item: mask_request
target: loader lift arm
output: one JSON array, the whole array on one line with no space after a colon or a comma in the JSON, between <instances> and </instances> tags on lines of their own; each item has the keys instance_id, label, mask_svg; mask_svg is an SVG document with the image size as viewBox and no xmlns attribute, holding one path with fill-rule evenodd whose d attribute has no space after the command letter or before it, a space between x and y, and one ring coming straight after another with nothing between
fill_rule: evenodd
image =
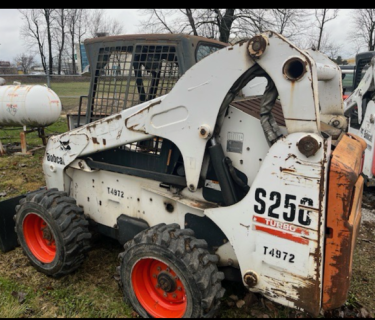
<instances>
[{"instance_id":1,"label":"loader lift arm","mask_svg":"<svg viewBox=\"0 0 375 320\"><path fill-rule=\"evenodd\" d=\"M332 83L337 85L341 84L339 72L330 66L326 68L320 63L316 64L309 53L297 48L282 36L272 32L255 37L248 42L221 49L192 67L177 83L169 94L143 103L108 117L50 139L43 168L54 181L54 185L64 189L63 169L79 157L88 156L92 153L121 146L127 143L148 139L155 136L170 139L180 150L184 159L187 186L191 192L197 189L207 141L218 131L214 128L221 123L227 108L239 90L253 77L252 72L259 72L259 66L266 72L275 84L281 101L288 133L302 131L320 134L319 103L316 94L318 86L318 78L330 76ZM330 113L342 113L341 96L326 95L324 100L320 98L320 105L330 105ZM69 141L72 148L70 152L60 149L60 142ZM57 157L60 161L53 163L46 158L48 154ZM216 68L224 61L230 61L230 67ZM283 47L282 51L271 49L278 46ZM209 101L201 98L204 96L210 97ZM282 72L274 72L275 67ZM210 69L210 75L205 71ZM179 131L178 135L173 133Z\"/></svg>"}]
</instances>

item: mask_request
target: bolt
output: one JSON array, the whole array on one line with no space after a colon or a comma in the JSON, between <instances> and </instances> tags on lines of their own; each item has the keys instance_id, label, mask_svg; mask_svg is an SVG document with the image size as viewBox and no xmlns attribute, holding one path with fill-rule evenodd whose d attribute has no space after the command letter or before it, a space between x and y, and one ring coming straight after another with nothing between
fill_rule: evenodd
<instances>
[{"instance_id":1,"label":"bolt","mask_svg":"<svg viewBox=\"0 0 375 320\"><path fill-rule=\"evenodd\" d=\"M157 275L155 274L152 275L153 278L157 278Z\"/></svg>"},{"instance_id":2,"label":"bolt","mask_svg":"<svg viewBox=\"0 0 375 320\"><path fill-rule=\"evenodd\" d=\"M258 281L256 273L252 271L250 271L245 274L244 279L245 283L250 287L254 287L257 283Z\"/></svg>"},{"instance_id":3,"label":"bolt","mask_svg":"<svg viewBox=\"0 0 375 320\"><path fill-rule=\"evenodd\" d=\"M308 135L301 139L297 144L298 149L301 153L307 157L315 155L321 146L316 139L315 140L312 136Z\"/></svg>"},{"instance_id":4,"label":"bolt","mask_svg":"<svg viewBox=\"0 0 375 320\"><path fill-rule=\"evenodd\" d=\"M161 267L159 265L157 268L157 271L161 271Z\"/></svg>"},{"instance_id":5,"label":"bolt","mask_svg":"<svg viewBox=\"0 0 375 320\"><path fill-rule=\"evenodd\" d=\"M252 48L254 51L258 51L261 47L261 45L259 41L255 41L254 43L253 41Z\"/></svg>"},{"instance_id":6,"label":"bolt","mask_svg":"<svg viewBox=\"0 0 375 320\"><path fill-rule=\"evenodd\" d=\"M167 297L168 295L165 291L163 295L165 297Z\"/></svg>"},{"instance_id":7,"label":"bolt","mask_svg":"<svg viewBox=\"0 0 375 320\"><path fill-rule=\"evenodd\" d=\"M255 36L250 40L248 48L250 55L257 57L260 57L264 52L268 43L268 41L262 36Z\"/></svg>"},{"instance_id":8,"label":"bolt","mask_svg":"<svg viewBox=\"0 0 375 320\"><path fill-rule=\"evenodd\" d=\"M178 297L176 296L178 295L174 294L171 296L175 299Z\"/></svg>"},{"instance_id":9,"label":"bolt","mask_svg":"<svg viewBox=\"0 0 375 320\"><path fill-rule=\"evenodd\" d=\"M340 121L336 120L333 122L333 126L335 127L338 127L340 125Z\"/></svg>"},{"instance_id":10,"label":"bolt","mask_svg":"<svg viewBox=\"0 0 375 320\"><path fill-rule=\"evenodd\" d=\"M182 288L180 287L177 288L178 291L182 291Z\"/></svg>"},{"instance_id":11,"label":"bolt","mask_svg":"<svg viewBox=\"0 0 375 320\"><path fill-rule=\"evenodd\" d=\"M169 272L170 272L170 268L166 268L166 271Z\"/></svg>"}]
</instances>

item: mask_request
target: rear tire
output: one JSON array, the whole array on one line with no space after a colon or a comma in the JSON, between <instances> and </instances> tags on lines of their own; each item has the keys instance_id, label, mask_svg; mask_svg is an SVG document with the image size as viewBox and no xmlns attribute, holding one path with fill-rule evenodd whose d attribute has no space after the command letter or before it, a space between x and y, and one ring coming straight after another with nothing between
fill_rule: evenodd
<instances>
[{"instance_id":1,"label":"rear tire","mask_svg":"<svg viewBox=\"0 0 375 320\"><path fill-rule=\"evenodd\" d=\"M125 301L131 304L137 313L142 317L167 318L190 318L213 317L220 305L220 300L223 296L225 291L220 285L225 275L217 269L218 256L208 253L206 241L195 239L193 230L187 229L181 230L178 224L167 225L161 224L139 233L135 238L124 245L125 251L118 256L121 262L120 268L120 285L123 290Z\"/></svg>"},{"instance_id":2,"label":"rear tire","mask_svg":"<svg viewBox=\"0 0 375 320\"><path fill-rule=\"evenodd\" d=\"M16 225L15 230L17 234L18 241L28 259L37 270L47 275L58 278L73 272L82 264L90 247L89 242L91 235L88 229L88 222L84 217L82 209L76 205L75 199L68 197L66 192L59 191L56 189L50 189L29 195L21 200L16 209L15 221Z\"/></svg>"}]
</instances>

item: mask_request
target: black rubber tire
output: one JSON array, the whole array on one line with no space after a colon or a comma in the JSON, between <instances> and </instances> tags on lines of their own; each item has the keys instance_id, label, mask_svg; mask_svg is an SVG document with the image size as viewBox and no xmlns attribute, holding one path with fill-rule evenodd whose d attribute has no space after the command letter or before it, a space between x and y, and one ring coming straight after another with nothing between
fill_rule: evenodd
<instances>
[{"instance_id":1,"label":"black rubber tire","mask_svg":"<svg viewBox=\"0 0 375 320\"><path fill-rule=\"evenodd\" d=\"M34 193L22 199L16 208L15 223L15 230L17 234L18 241L28 259L37 270L56 279L71 273L79 267L85 259L90 248L90 242L91 234L88 228L89 223L85 218L82 209L76 205L75 199L68 196L66 192L59 191L55 188ZM47 224L49 232L53 235L56 248L56 254L51 262L45 264L35 256L31 251L25 239L23 225L25 220L30 214L39 219L40 218Z\"/></svg>"},{"instance_id":2,"label":"black rubber tire","mask_svg":"<svg viewBox=\"0 0 375 320\"><path fill-rule=\"evenodd\" d=\"M153 317L145 309L138 300L135 294L132 282L132 276L133 268L140 260L149 258L161 261L173 270L181 281L185 289L186 294L187 304L183 318L210 318L214 316L220 307L221 299L224 295L225 291L220 282L224 279L224 273L218 271L217 265L219 256L208 253L206 240L195 239L194 232L190 229L180 229L179 224L164 225L166 224L160 224L144 231L138 234L135 238L124 245L125 252L120 253L119 258L121 262L118 270L120 274L119 283L124 295L124 301L131 304L137 313L144 318Z\"/></svg>"}]
</instances>

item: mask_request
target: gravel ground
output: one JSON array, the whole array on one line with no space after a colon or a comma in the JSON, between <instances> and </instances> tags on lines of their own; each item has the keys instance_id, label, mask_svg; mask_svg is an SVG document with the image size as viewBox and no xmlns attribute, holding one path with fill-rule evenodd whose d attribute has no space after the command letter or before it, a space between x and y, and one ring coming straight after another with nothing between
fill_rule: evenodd
<instances>
[{"instance_id":1,"label":"gravel ground","mask_svg":"<svg viewBox=\"0 0 375 320\"><path fill-rule=\"evenodd\" d=\"M362 224L364 221L375 222L375 209L370 209L362 208Z\"/></svg>"}]
</instances>

